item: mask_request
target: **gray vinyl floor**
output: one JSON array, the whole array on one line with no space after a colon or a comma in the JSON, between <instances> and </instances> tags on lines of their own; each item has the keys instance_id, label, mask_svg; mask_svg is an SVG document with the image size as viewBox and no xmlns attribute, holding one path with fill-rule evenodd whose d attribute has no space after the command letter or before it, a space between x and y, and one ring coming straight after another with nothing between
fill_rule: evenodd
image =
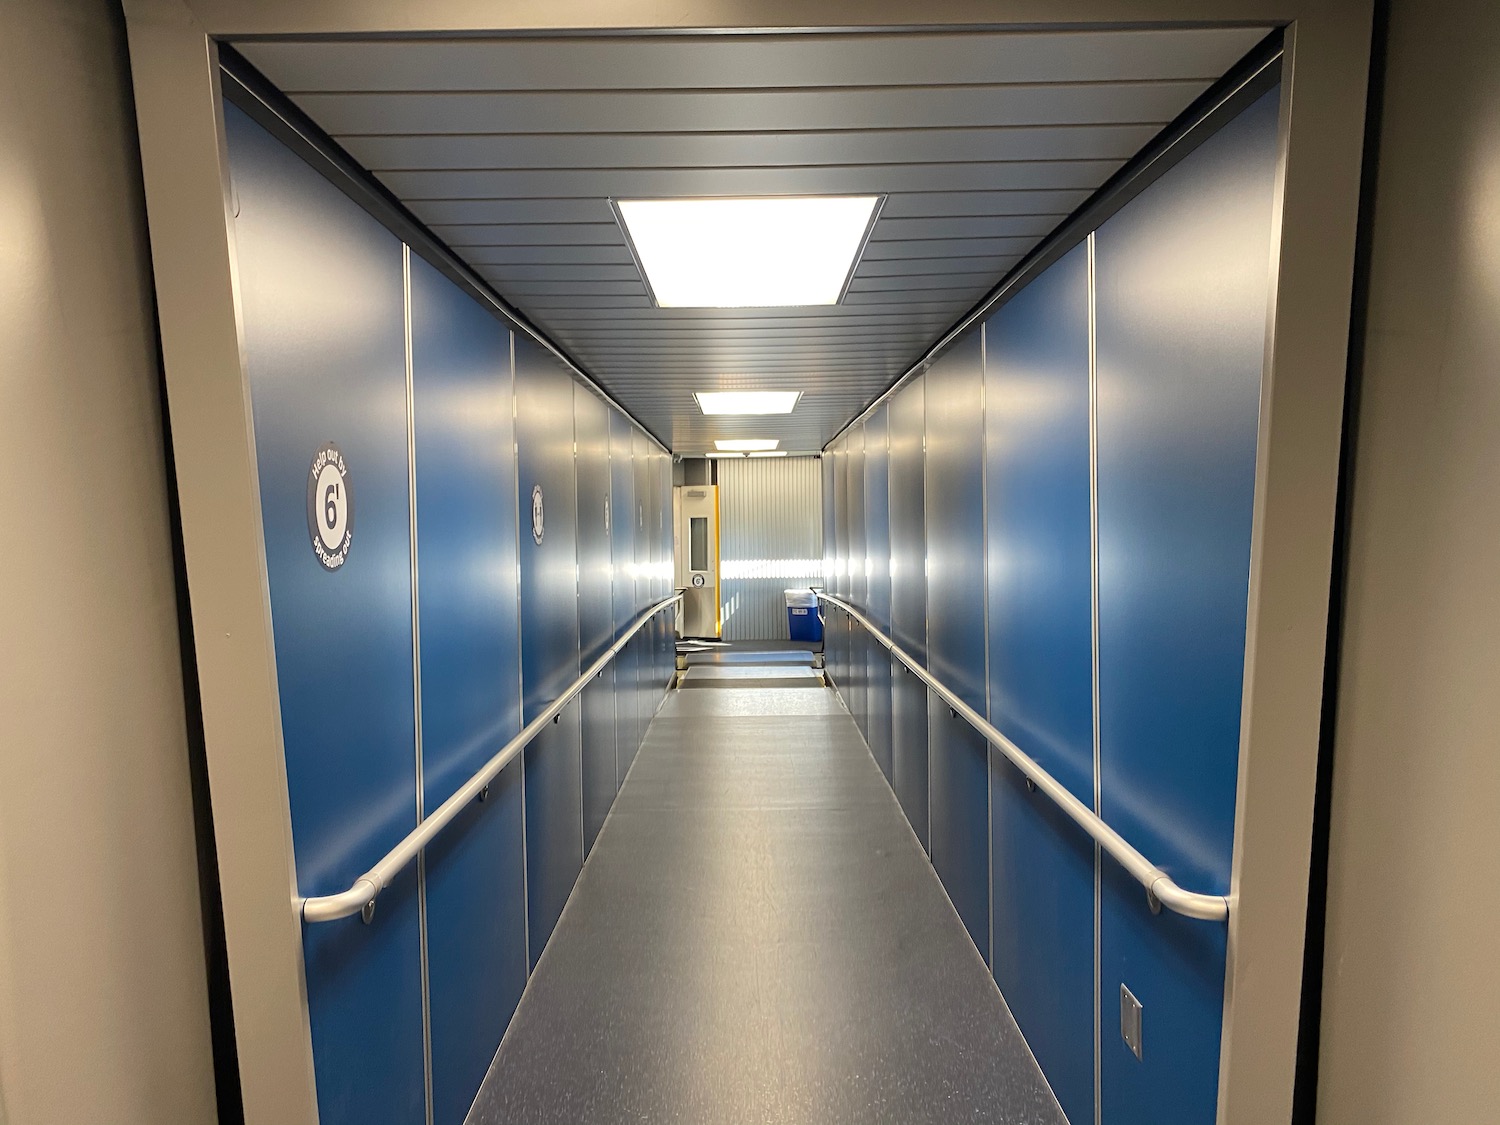
<instances>
[{"instance_id":1,"label":"gray vinyl floor","mask_svg":"<svg viewBox=\"0 0 1500 1125\"><path fill-rule=\"evenodd\" d=\"M809 1125L987 1122L1066 1124L1009 1012L847 712L828 689L777 688L766 668L750 664L741 672L754 686L673 692L656 718L527 990L470 1115L470 1125L578 1125L639 1123Z\"/></svg>"}]
</instances>

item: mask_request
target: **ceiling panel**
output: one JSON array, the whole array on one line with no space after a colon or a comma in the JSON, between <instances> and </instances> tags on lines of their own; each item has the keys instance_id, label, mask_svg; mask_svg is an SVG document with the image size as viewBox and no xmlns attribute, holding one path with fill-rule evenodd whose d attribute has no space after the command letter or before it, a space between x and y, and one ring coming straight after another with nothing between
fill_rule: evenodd
<instances>
[{"instance_id":1,"label":"ceiling panel","mask_svg":"<svg viewBox=\"0 0 1500 1125\"><path fill-rule=\"evenodd\" d=\"M895 379L1033 247L1263 36L1257 28L1085 30L345 41L257 41L238 48L512 304L678 452L699 452L725 437L776 437L787 450L815 450ZM711 310L654 308L609 205L610 198L873 193L887 198L842 304L830 307ZM713 389L800 389L804 396L791 415L746 418L704 417L690 392Z\"/></svg>"},{"instance_id":2,"label":"ceiling panel","mask_svg":"<svg viewBox=\"0 0 1500 1125\"><path fill-rule=\"evenodd\" d=\"M1003 237L1023 236L1028 238L1028 247L1033 245L1056 225L1056 217L1050 214L1028 215L995 214L981 217L969 216L954 218L898 218L884 213L872 234L870 246L875 248L884 242L917 239L948 239L975 240Z\"/></svg>"},{"instance_id":3,"label":"ceiling panel","mask_svg":"<svg viewBox=\"0 0 1500 1125\"><path fill-rule=\"evenodd\" d=\"M416 214L430 225L464 224L481 225L597 223L613 219L607 196L575 197L540 196L439 199L405 197L397 192ZM999 188L992 191L933 191L890 194L882 212L882 220L925 219L955 217L1000 218L1009 216L1054 217L1068 214L1092 192L1085 189L1042 191ZM711 192L706 190L709 180L705 175L701 189L681 195L744 195L735 191ZM847 186L837 192L823 193L814 191L762 192L754 194L857 194Z\"/></svg>"},{"instance_id":4,"label":"ceiling panel","mask_svg":"<svg viewBox=\"0 0 1500 1125\"><path fill-rule=\"evenodd\" d=\"M692 168L821 165L834 161L849 164L918 164L959 160L982 161L1126 159L1153 137L1160 123L1146 124L1026 126L934 130L881 128L856 131L805 131L645 134L586 133L421 135L345 135L343 145L366 167L377 172L436 169Z\"/></svg>"},{"instance_id":5,"label":"ceiling panel","mask_svg":"<svg viewBox=\"0 0 1500 1125\"><path fill-rule=\"evenodd\" d=\"M1067 84L776 89L507 92L308 93L296 99L315 120L333 134L407 133L452 134L504 131L519 133L641 133L922 128L1083 124L1127 124L1168 120L1210 83L1198 79Z\"/></svg>"},{"instance_id":6,"label":"ceiling panel","mask_svg":"<svg viewBox=\"0 0 1500 1125\"><path fill-rule=\"evenodd\" d=\"M992 287L996 274L987 273L919 274L870 276L861 272L850 282L849 293L886 292L922 292L930 296L930 291L967 292L976 288L983 292Z\"/></svg>"},{"instance_id":7,"label":"ceiling panel","mask_svg":"<svg viewBox=\"0 0 1500 1125\"><path fill-rule=\"evenodd\" d=\"M484 253L474 253L470 259L472 265L484 267L486 275L497 283L521 287L531 282L617 282L628 281L641 284L639 272L626 251L624 264L614 261L532 263L515 261L502 251L491 250Z\"/></svg>"},{"instance_id":8,"label":"ceiling panel","mask_svg":"<svg viewBox=\"0 0 1500 1125\"><path fill-rule=\"evenodd\" d=\"M875 165L834 162L838 153L828 152L828 162L820 165L638 169L585 168L508 170L504 169L398 171L381 173L383 182L405 200L479 200L544 196L553 198L674 197L701 195L710 190L719 195L852 194L866 192L871 181L884 184L886 193L977 192L1091 188L1116 169L1120 160L1084 160L882 164Z\"/></svg>"},{"instance_id":9,"label":"ceiling panel","mask_svg":"<svg viewBox=\"0 0 1500 1125\"><path fill-rule=\"evenodd\" d=\"M1030 249L1035 238L1020 236L998 238L873 240L866 247L863 260L868 268L877 263L907 259L917 259L931 261L964 261L971 258L993 258L1017 256Z\"/></svg>"},{"instance_id":10,"label":"ceiling panel","mask_svg":"<svg viewBox=\"0 0 1500 1125\"><path fill-rule=\"evenodd\" d=\"M1139 29L1127 33L1086 30L942 32L897 34L592 37L277 43L271 51L258 43L241 47L286 91L526 90L581 89L821 87L993 82L1000 76L1012 83L1218 77L1265 34L1263 29Z\"/></svg>"},{"instance_id":11,"label":"ceiling panel","mask_svg":"<svg viewBox=\"0 0 1500 1125\"><path fill-rule=\"evenodd\" d=\"M523 224L430 224L433 233L455 250L498 245L547 246L625 246L613 218L606 222L571 224L537 223Z\"/></svg>"}]
</instances>

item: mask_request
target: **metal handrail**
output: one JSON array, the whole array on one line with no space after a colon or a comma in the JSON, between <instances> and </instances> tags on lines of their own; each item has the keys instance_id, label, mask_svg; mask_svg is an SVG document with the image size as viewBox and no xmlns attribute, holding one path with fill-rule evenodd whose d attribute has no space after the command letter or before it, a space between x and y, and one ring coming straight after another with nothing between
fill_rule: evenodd
<instances>
[{"instance_id":1,"label":"metal handrail","mask_svg":"<svg viewBox=\"0 0 1500 1125\"><path fill-rule=\"evenodd\" d=\"M1068 789L939 680L855 608L839 598L819 591L817 595L845 612L1013 763L1033 785L1045 794L1145 888L1153 911L1163 906L1177 914L1200 920L1223 921L1229 919L1229 902L1226 896L1193 892L1183 889L1165 872L1155 866Z\"/></svg>"},{"instance_id":2,"label":"metal handrail","mask_svg":"<svg viewBox=\"0 0 1500 1125\"><path fill-rule=\"evenodd\" d=\"M587 686L653 617L682 599L682 590L658 602L638 618L564 693L546 707L462 786L344 892L301 899L301 918L310 923L331 921L362 913L367 923L372 916L376 898L390 883L458 814L470 801L482 796L493 779Z\"/></svg>"}]
</instances>

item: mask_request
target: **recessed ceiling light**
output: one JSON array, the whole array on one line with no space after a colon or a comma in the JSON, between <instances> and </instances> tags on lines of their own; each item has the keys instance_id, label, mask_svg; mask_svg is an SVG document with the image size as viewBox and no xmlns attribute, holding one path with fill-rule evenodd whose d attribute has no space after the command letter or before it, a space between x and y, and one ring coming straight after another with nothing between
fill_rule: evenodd
<instances>
[{"instance_id":1,"label":"recessed ceiling light","mask_svg":"<svg viewBox=\"0 0 1500 1125\"><path fill-rule=\"evenodd\" d=\"M719 459L742 458L747 455L737 452L714 452L706 454L706 457L710 459Z\"/></svg>"},{"instance_id":2,"label":"recessed ceiling light","mask_svg":"<svg viewBox=\"0 0 1500 1125\"><path fill-rule=\"evenodd\" d=\"M757 307L833 305L839 302L868 235L882 196L820 196L762 198L615 200L615 208L658 307Z\"/></svg>"},{"instance_id":3,"label":"recessed ceiling light","mask_svg":"<svg viewBox=\"0 0 1500 1125\"><path fill-rule=\"evenodd\" d=\"M779 439L729 439L729 440L715 440L715 447L721 451L735 451L744 452L767 451L776 449L779 444Z\"/></svg>"},{"instance_id":4,"label":"recessed ceiling light","mask_svg":"<svg viewBox=\"0 0 1500 1125\"><path fill-rule=\"evenodd\" d=\"M704 415L726 414L731 415L782 414L790 413L800 398L802 391L717 391L713 392L693 392Z\"/></svg>"},{"instance_id":5,"label":"recessed ceiling light","mask_svg":"<svg viewBox=\"0 0 1500 1125\"><path fill-rule=\"evenodd\" d=\"M781 451L768 451L750 452L747 456L754 458L779 457L784 457L788 455L786 451Z\"/></svg>"}]
</instances>

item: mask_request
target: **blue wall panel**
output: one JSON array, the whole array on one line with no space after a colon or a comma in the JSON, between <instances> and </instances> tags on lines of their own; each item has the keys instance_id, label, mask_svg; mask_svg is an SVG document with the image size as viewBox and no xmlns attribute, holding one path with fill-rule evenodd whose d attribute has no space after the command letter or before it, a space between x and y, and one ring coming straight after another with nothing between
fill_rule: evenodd
<instances>
[{"instance_id":1,"label":"blue wall panel","mask_svg":"<svg viewBox=\"0 0 1500 1125\"><path fill-rule=\"evenodd\" d=\"M1274 91L1243 112L1100 228L1096 236L1102 809L1105 819L1184 886L1207 891L1227 891L1232 850L1259 402L1271 251L1279 97ZM1106 1035L1102 1064L1107 1119L1118 1125L1159 1121L1163 1105L1184 1125L1215 1120L1226 928L1147 912L1144 895L1109 866L1104 895L1102 973L1106 1026L1112 1026L1122 980L1144 1004L1145 1059L1138 1062L1116 1035Z\"/></svg>"},{"instance_id":2,"label":"blue wall panel","mask_svg":"<svg viewBox=\"0 0 1500 1125\"><path fill-rule=\"evenodd\" d=\"M935 676L977 709L984 709L986 696L985 587L983 477L983 335L976 331L959 341L930 368L925 377L928 666ZM979 948L989 957L989 786L986 741L945 706L929 699L931 857L949 895Z\"/></svg>"},{"instance_id":3,"label":"blue wall panel","mask_svg":"<svg viewBox=\"0 0 1500 1125\"><path fill-rule=\"evenodd\" d=\"M617 639L633 622L638 612L635 594L635 543L637 524L631 424L623 415L611 409L609 416L611 495L611 558L614 635ZM638 646L629 645L616 657L614 675L617 727L616 787L622 784L639 746L642 731L638 710Z\"/></svg>"},{"instance_id":4,"label":"blue wall panel","mask_svg":"<svg viewBox=\"0 0 1500 1125\"><path fill-rule=\"evenodd\" d=\"M518 333L515 344L516 372L518 475L522 528L520 537L523 700L527 721L560 695L579 676L580 642L578 608L573 379L550 354ZM525 775L530 957L534 965L565 904L582 864L583 828L580 702L575 701L529 745L524 755ZM542 489L544 524L542 543L534 542L532 515L534 488Z\"/></svg>"},{"instance_id":5,"label":"blue wall panel","mask_svg":"<svg viewBox=\"0 0 1500 1125\"><path fill-rule=\"evenodd\" d=\"M298 889L305 896L343 890L415 826L417 813L415 715L402 245L322 177L232 106L225 107L229 149L239 203L236 236L243 336L252 404ZM304 928L307 985L320 1114L323 1125L423 1118L425 1097L416 872L410 867L381 897L379 913L369 927L356 918ZM354 501L351 549L342 567L325 571L309 546L308 473L315 453L332 440L346 457Z\"/></svg>"},{"instance_id":6,"label":"blue wall panel","mask_svg":"<svg viewBox=\"0 0 1500 1125\"><path fill-rule=\"evenodd\" d=\"M426 812L436 809L521 727L514 397L508 329L435 269L413 254L410 281L419 582L423 776ZM425 853L434 1115L436 1125L461 1125L527 981L522 766L515 761L492 783L487 801L472 803Z\"/></svg>"},{"instance_id":7,"label":"blue wall panel","mask_svg":"<svg viewBox=\"0 0 1500 1125\"><path fill-rule=\"evenodd\" d=\"M891 633L1057 777L1183 885L1224 892L1230 879L1258 423L1273 235L1279 92L1270 93L1186 154L1079 246L1013 296L984 326L987 361L971 334L887 403ZM989 950L994 972L1063 1105L1074 1120L1089 1120L1096 1096L1112 1125L1214 1120L1227 930L1149 911L1142 889L1106 860L1096 896L1094 847L996 755L988 772L984 744L905 673L895 672L891 685L891 784L977 944ZM849 468L859 458L866 493L877 489L878 413L828 447L824 471L830 588L875 610L876 584L858 592L858 557L881 555L880 498L859 494ZM874 748L879 742L872 672L861 682L861 654L835 616L829 632L829 665ZM1121 983L1144 1001L1145 1059L1137 1061L1116 1035ZM1090 500L1090 247L1096 264L1094 497ZM1093 1023L1104 1026L1096 1091Z\"/></svg>"},{"instance_id":8,"label":"blue wall panel","mask_svg":"<svg viewBox=\"0 0 1500 1125\"><path fill-rule=\"evenodd\" d=\"M883 404L864 422L865 526L869 571L866 598L867 615L882 629L889 633L891 594L890 571L889 458L886 408ZM889 781L891 775L891 659L882 646L866 641L866 740L877 763Z\"/></svg>"},{"instance_id":9,"label":"blue wall panel","mask_svg":"<svg viewBox=\"0 0 1500 1125\"><path fill-rule=\"evenodd\" d=\"M1092 650L1089 293L1089 249L1086 243L1071 251L1002 307L985 325L985 399L990 721L1090 807L1094 806ZM1094 846L1044 795L1028 791L1019 772L997 753L992 758L992 956L996 980L1066 1113L1075 1123L1092 1120L1094 1110Z\"/></svg>"},{"instance_id":10,"label":"blue wall panel","mask_svg":"<svg viewBox=\"0 0 1500 1125\"><path fill-rule=\"evenodd\" d=\"M925 506L925 377L918 377L890 399L888 408L890 516L892 559L891 634L896 643L922 662L926 660L927 612ZM919 840L928 848L928 806L929 802L927 690L916 677L899 666L893 668L892 699L892 787Z\"/></svg>"},{"instance_id":11,"label":"blue wall panel","mask_svg":"<svg viewBox=\"0 0 1500 1125\"><path fill-rule=\"evenodd\" d=\"M225 115L239 205L236 238L299 894L324 895L351 884L572 681L648 603L670 591L670 459L572 378L550 354L510 330L232 105ZM424 987L430 1000L432 1114L439 1125L463 1121L528 977L575 882L588 836L596 834L672 668L671 629L664 619L540 736L423 854L425 900L414 865L385 890L371 926L354 919L304 928L305 964L320 1117L326 1123L424 1120L427 1087L423 1051ZM347 562L326 571L309 544L308 465L330 439L348 461L354 532ZM543 490L544 532L540 545L531 536L532 486ZM424 900L429 958L424 981L420 941Z\"/></svg>"},{"instance_id":12,"label":"blue wall panel","mask_svg":"<svg viewBox=\"0 0 1500 1125\"><path fill-rule=\"evenodd\" d=\"M583 385L575 383L574 431L577 450L578 613L580 625L581 663L584 668L600 657L614 640L611 537L610 409ZM591 848L612 803L617 785L616 668L612 663L582 693L583 791L585 849Z\"/></svg>"}]
</instances>

